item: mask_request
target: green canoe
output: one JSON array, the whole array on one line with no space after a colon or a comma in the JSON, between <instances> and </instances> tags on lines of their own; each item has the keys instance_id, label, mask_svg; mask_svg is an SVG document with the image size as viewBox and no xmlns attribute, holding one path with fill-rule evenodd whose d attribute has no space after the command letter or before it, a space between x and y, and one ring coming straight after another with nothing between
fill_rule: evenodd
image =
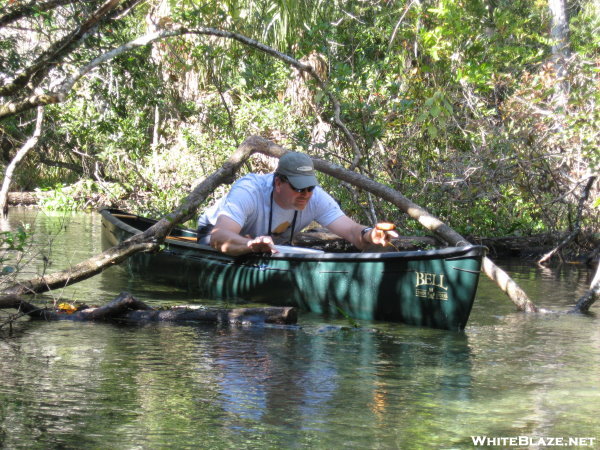
<instances>
[{"instance_id":1,"label":"green canoe","mask_svg":"<svg viewBox=\"0 0 600 450\"><path fill-rule=\"evenodd\" d=\"M455 330L463 329L467 322L476 293L482 257L486 254L483 246L457 247L426 251L375 253L330 253L294 247L280 247L281 253L272 255L256 254L234 257L223 254L207 246L195 243L195 230L175 229L166 241L164 250L156 253L139 253L129 258L126 264L134 272L186 288L206 298L267 303L273 305L294 306L317 313L333 315L345 314L356 319L393 321L413 325ZM147 229L156 221L113 209L103 209L101 213L105 246L111 246Z\"/></svg>"}]
</instances>

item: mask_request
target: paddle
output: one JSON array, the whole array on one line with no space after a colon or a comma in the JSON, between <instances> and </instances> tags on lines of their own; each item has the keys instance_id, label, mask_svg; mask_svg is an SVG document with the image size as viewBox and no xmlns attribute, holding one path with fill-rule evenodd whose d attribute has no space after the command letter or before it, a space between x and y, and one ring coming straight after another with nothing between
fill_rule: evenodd
<instances>
[{"instance_id":1,"label":"paddle","mask_svg":"<svg viewBox=\"0 0 600 450\"><path fill-rule=\"evenodd\" d=\"M190 242L196 242L197 240L198 239L194 236L174 236L171 235L167 236L167 239L178 240Z\"/></svg>"},{"instance_id":2,"label":"paddle","mask_svg":"<svg viewBox=\"0 0 600 450\"><path fill-rule=\"evenodd\" d=\"M196 242L197 238L194 236L175 236L169 235L166 238L168 239L186 241L187 242ZM130 219L134 219L138 218L138 216L129 214L113 213L112 216L120 218Z\"/></svg>"}]
</instances>

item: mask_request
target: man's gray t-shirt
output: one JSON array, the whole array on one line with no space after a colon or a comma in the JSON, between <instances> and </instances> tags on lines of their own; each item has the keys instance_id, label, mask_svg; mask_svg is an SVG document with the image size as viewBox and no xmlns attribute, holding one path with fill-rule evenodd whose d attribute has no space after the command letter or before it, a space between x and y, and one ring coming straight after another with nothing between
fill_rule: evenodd
<instances>
[{"instance_id":1,"label":"man's gray t-shirt","mask_svg":"<svg viewBox=\"0 0 600 450\"><path fill-rule=\"evenodd\" d=\"M272 221L271 230L268 229L271 210L271 196L273 189L273 174L260 175L256 174L248 174L234 183L229 193L201 215L198 221L198 226L202 227L215 224L219 216L224 215L235 221L242 227L240 232L242 236L248 235L252 237L268 235L270 231L276 243L289 242L292 224L295 211L282 209L273 201ZM310 224L313 220L326 227L344 214L334 199L317 185L307 205L303 210L299 211L294 228L295 234Z\"/></svg>"}]
</instances>

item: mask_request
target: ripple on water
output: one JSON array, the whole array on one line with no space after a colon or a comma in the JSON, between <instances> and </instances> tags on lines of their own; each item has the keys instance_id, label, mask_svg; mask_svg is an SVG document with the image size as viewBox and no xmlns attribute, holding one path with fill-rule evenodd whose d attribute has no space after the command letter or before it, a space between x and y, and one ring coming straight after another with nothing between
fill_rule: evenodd
<instances>
[{"instance_id":1,"label":"ripple on water","mask_svg":"<svg viewBox=\"0 0 600 450\"><path fill-rule=\"evenodd\" d=\"M16 325L12 336L0 339L0 434L6 448L41 447L142 448L192 447L227 448L289 447L330 448L470 448L472 435L505 436L532 435L559 436L596 436L600 421L597 415L600 356L600 330L596 316L521 313L483 277L470 321L464 333L419 328L390 323L361 321L361 328L355 330L343 319L301 314L299 327L273 327L153 324L133 327L107 324L24 322ZM155 306L202 301L181 291L128 276L126 271L116 268L56 295L100 304L126 290ZM565 311L586 283L586 273L570 268L543 270L534 267L506 265L538 305ZM100 224L95 215L83 215L67 224L67 234L52 253L53 269L98 249ZM50 230L52 226L37 223L36 230Z\"/></svg>"}]
</instances>

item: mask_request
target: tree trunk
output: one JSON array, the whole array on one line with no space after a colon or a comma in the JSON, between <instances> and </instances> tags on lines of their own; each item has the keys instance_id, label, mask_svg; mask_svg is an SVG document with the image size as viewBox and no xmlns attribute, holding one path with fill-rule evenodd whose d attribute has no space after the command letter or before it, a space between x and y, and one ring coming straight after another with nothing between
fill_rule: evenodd
<instances>
[{"instance_id":1,"label":"tree trunk","mask_svg":"<svg viewBox=\"0 0 600 450\"><path fill-rule=\"evenodd\" d=\"M164 310L156 310L127 293L123 292L116 298L105 306L94 308L85 308L69 314L53 309L39 308L23 300L18 296L13 295L0 298L0 309L14 308L35 319L52 320L100 321L113 320L132 322L201 322L225 324L258 323L293 324L297 322L297 308L289 307L239 308L230 309L216 308L208 309L196 306L179 306Z\"/></svg>"},{"instance_id":2,"label":"tree trunk","mask_svg":"<svg viewBox=\"0 0 600 450\"><path fill-rule=\"evenodd\" d=\"M7 167L4 175L4 179L0 191L0 211L3 216L6 217L8 213L8 194L14 171L26 155L37 143L41 134L44 114L44 110L42 106L37 107L37 117L35 129L33 135L27 141L18 151Z\"/></svg>"},{"instance_id":3,"label":"tree trunk","mask_svg":"<svg viewBox=\"0 0 600 450\"><path fill-rule=\"evenodd\" d=\"M590 288L578 301L572 312L587 312L593 303L600 298L600 263L596 270L595 275L591 283Z\"/></svg>"},{"instance_id":4,"label":"tree trunk","mask_svg":"<svg viewBox=\"0 0 600 450\"><path fill-rule=\"evenodd\" d=\"M566 108L568 101L568 87L564 79L567 74L566 64L570 55L569 34L569 27L566 0L549 0L548 4L551 16L551 28L550 33L552 41L552 60L554 64L555 72L558 78L556 86L555 105L560 109Z\"/></svg>"},{"instance_id":5,"label":"tree trunk","mask_svg":"<svg viewBox=\"0 0 600 450\"><path fill-rule=\"evenodd\" d=\"M257 152L278 158L287 152L283 148L266 139L256 136L251 136L245 140L223 166L200 183L175 211L165 216L143 233L133 236L124 242L64 271L33 279L13 286L6 290L6 294L22 294L45 291L65 286L90 277L100 272L105 268L123 261L131 255L140 251L156 251L174 226L191 219L195 216L198 208L211 192L222 183L233 180L235 174L243 162L253 153ZM431 214L396 191L361 175L320 159L313 159L316 169L361 188L391 202L445 241L452 245L465 245L469 243L464 238ZM486 257L483 262L484 272L506 293L516 306L519 311L536 312L537 308L529 299L525 293L506 273Z\"/></svg>"},{"instance_id":6,"label":"tree trunk","mask_svg":"<svg viewBox=\"0 0 600 450\"><path fill-rule=\"evenodd\" d=\"M553 60L558 64L560 64L570 57L569 31L569 27L566 0L549 0L548 5L550 10L551 20L551 28L550 33L552 41L552 52ZM560 75L562 69L560 71L557 66L557 71Z\"/></svg>"}]
</instances>

